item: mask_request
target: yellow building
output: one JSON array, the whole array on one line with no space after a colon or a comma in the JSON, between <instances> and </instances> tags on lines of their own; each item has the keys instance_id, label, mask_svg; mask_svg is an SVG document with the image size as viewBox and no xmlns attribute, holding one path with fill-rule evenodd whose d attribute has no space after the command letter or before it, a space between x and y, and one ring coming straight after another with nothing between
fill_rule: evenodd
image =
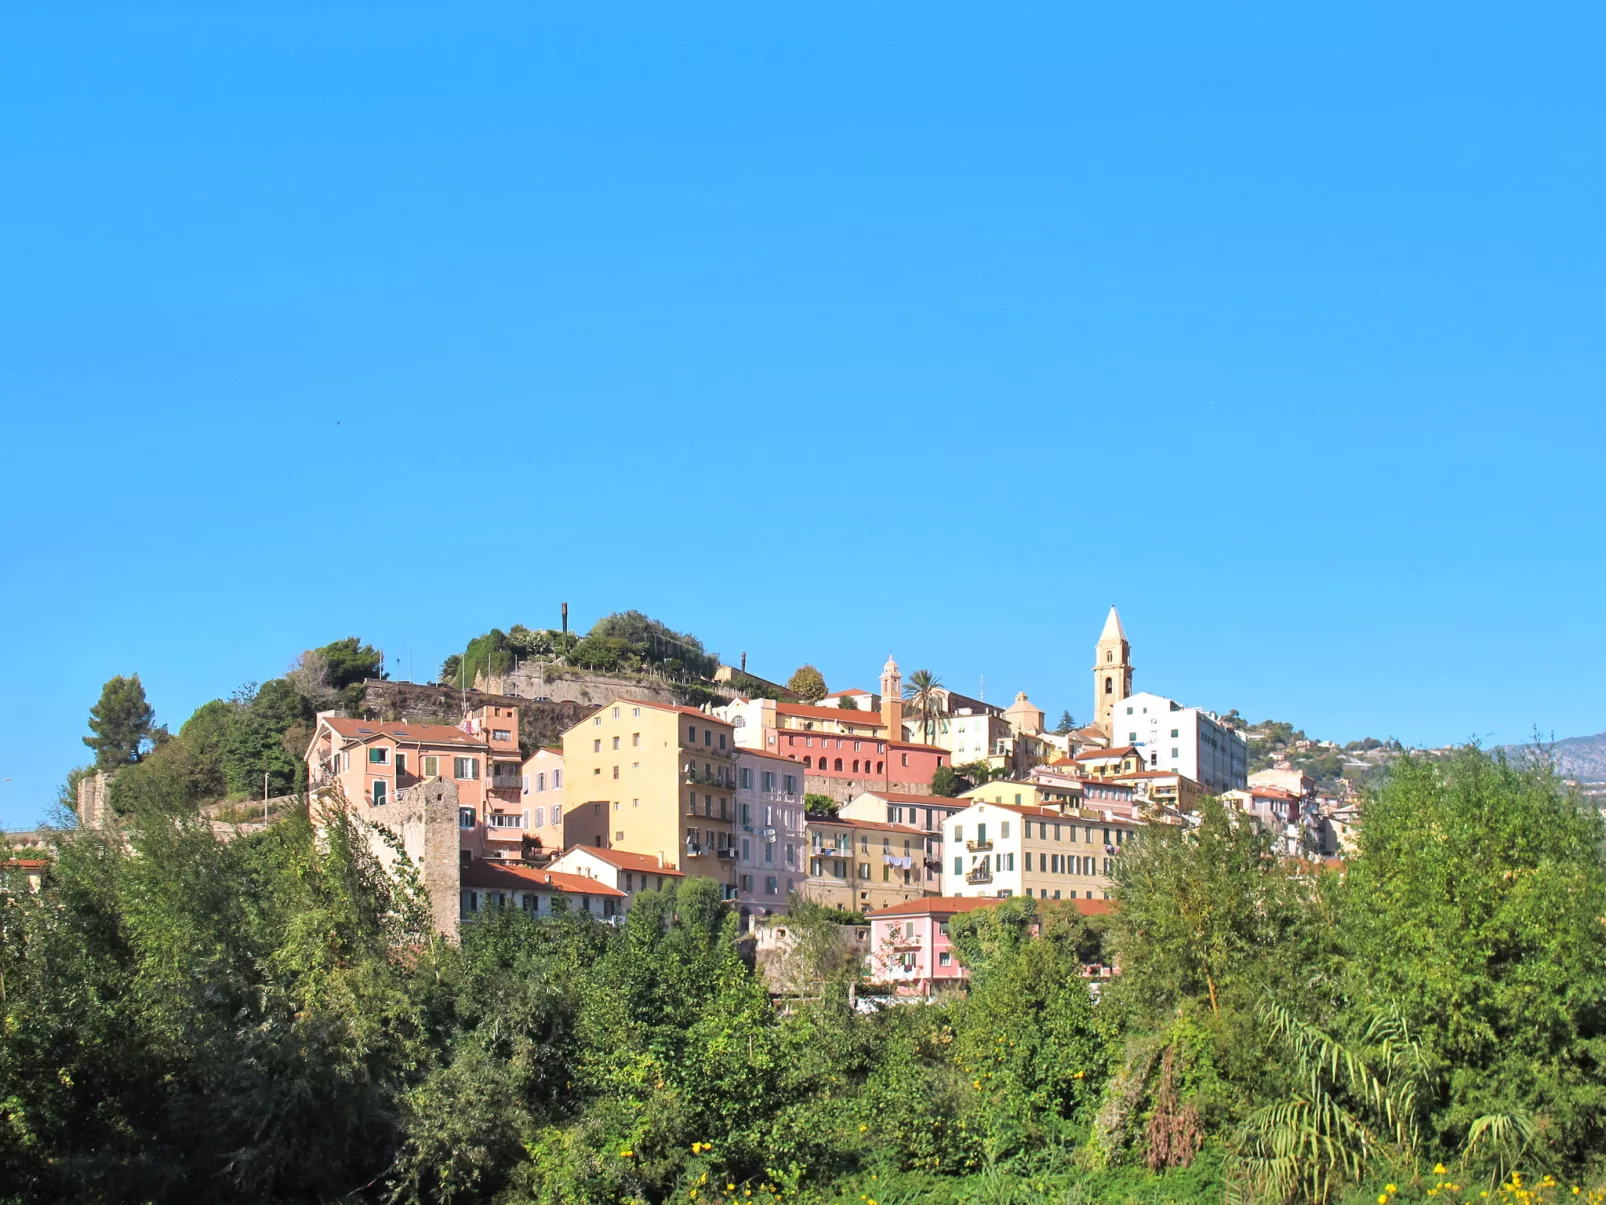
<instances>
[{"instance_id":1,"label":"yellow building","mask_svg":"<svg viewBox=\"0 0 1606 1205\"><path fill-rule=\"evenodd\" d=\"M944 867L944 894L951 897L1024 896L1042 899L1108 899L1114 861L1137 829L1135 820L1089 809L1062 811L987 802L979 802L944 822L949 865Z\"/></svg>"},{"instance_id":2,"label":"yellow building","mask_svg":"<svg viewBox=\"0 0 1606 1205\"><path fill-rule=\"evenodd\" d=\"M925 896L925 860L932 835L908 826L842 818L809 818L806 823L809 877L804 886L804 895L825 906L867 912Z\"/></svg>"},{"instance_id":3,"label":"yellow building","mask_svg":"<svg viewBox=\"0 0 1606 1205\"><path fill-rule=\"evenodd\" d=\"M1151 805L1172 807L1182 812L1191 813L1196 811L1200 802L1208 793L1200 783L1180 773L1156 770L1140 770L1135 772L1112 775L1109 781L1132 786L1135 800Z\"/></svg>"},{"instance_id":4,"label":"yellow building","mask_svg":"<svg viewBox=\"0 0 1606 1205\"><path fill-rule=\"evenodd\" d=\"M1082 801L1082 792L1079 785L999 779L970 788L956 798L968 804L976 802L989 802L1014 806L1040 807L1079 806Z\"/></svg>"},{"instance_id":5,"label":"yellow building","mask_svg":"<svg viewBox=\"0 0 1606 1205\"><path fill-rule=\"evenodd\" d=\"M566 817L595 816L592 843L660 859L663 866L723 883L729 896L735 885L734 796L737 782L734 731L727 722L695 709L617 698L563 733Z\"/></svg>"},{"instance_id":6,"label":"yellow building","mask_svg":"<svg viewBox=\"0 0 1606 1205\"><path fill-rule=\"evenodd\" d=\"M1129 745L1114 748L1085 750L1074 757L1075 773L1087 778L1108 779L1135 774L1147 768L1142 753L1134 746Z\"/></svg>"}]
</instances>

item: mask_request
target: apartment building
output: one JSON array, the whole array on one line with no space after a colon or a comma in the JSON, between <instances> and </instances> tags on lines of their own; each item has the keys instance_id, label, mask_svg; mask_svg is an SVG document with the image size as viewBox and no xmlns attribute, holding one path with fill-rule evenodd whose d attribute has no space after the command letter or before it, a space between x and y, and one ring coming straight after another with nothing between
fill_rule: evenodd
<instances>
[{"instance_id":1,"label":"apartment building","mask_svg":"<svg viewBox=\"0 0 1606 1205\"><path fill-rule=\"evenodd\" d=\"M1108 898L1111 867L1121 848L1137 829L1137 821L1110 812L1084 808L1060 810L980 801L948 820L946 838L949 866L945 866L945 894L962 897L1023 895L1038 899Z\"/></svg>"},{"instance_id":2,"label":"apartment building","mask_svg":"<svg viewBox=\"0 0 1606 1205\"><path fill-rule=\"evenodd\" d=\"M305 755L310 789L339 789L350 808L384 809L400 790L438 778L453 780L458 794L460 847L467 858L520 859L529 825L523 802L517 707L487 706L470 712L459 726L351 719L326 713L320 715Z\"/></svg>"},{"instance_id":3,"label":"apartment building","mask_svg":"<svg viewBox=\"0 0 1606 1205\"><path fill-rule=\"evenodd\" d=\"M735 888L736 747L731 723L699 710L618 697L563 734L565 838L573 836L572 824L592 825L592 845L647 855L686 873L719 881L733 899Z\"/></svg>"},{"instance_id":4,"label":"apartment building","mask_svg":"<svg viewBox=\"0 0 1606 1205\"><path fill-rule=\"evenodd\" d=\"M807 897L824 905L852 911L867 912L925 895L924 861L926 856L926 833L908 826L838 817L809 817L806 823L808 842L808 876L802 889Z\"/></svg>"},{"instance_id":5,"label":"apartment building","mask_svg":"<svg viewBox=\"0 0 1606 1205\"><path fill-rule=\"evenodd\" d=\"M548 916L564 910L586 914L600 920L611 920L622 915L623 892L604 883L578 875L538 869L519 864L500 864L493 861L475 861L461 870L460 923L472 922L493 909L518 908L533 916Z\"/></svg>"},{"instance_id":6,"label":"apartment building","mask_svg":"<svg viewBox=\"0 0 1606 1205\"><path fill-rule=\"evenodd\" d=\"M1138 692L1122 700L1113 708L1112 742L1140 748L1145 763L1139 769L1159 769L1179 773L1197 782L1212 794L1247 787L1248 776L1247 742L1243 734L1220 722L1216 714L1197 708L1187 708L1170 699L1147 692Z\"/></svg>"},{"instance_id":7,"label":"apartment building","mask_svg":"<svg viewBox=\"0 0 1606 1205\"><path fill-rule=\"evenodd\" d=\"M1191 813L1196 812L1200 802L1208 793L1201 784L1177 772L1157 770L1141 770L1128 774L1121 774L1110 780L1132 787L1134 801L1144 806L1173 808L1180 812Z\"/></svg>"},{"instance_id":8,"label":"apartment building","mask_svg":"<svg viewBox=\"0 0 1606 1205\"><path fill-rule=\"evenodd\" d=\"M737 748L736 759L736 904L746 932L762 917L784 912L788 897L801 886L806 874L803 776L796 762L757 749Z\"/></svg>"},{"instance_id":9,"label":"apartment building","mask_svg":"<svg viewBox=\"0 0 1606 1205\"><path fill-rule=\"evenodd\" d=\"M1077 773L1086 778L1105 779L1132 774L1147 768L1145 757L1142 751L1133 745L1119 745L1109 748L1083 750L1073 758Z\"/></svg>"},{"instance_id":10,"label":"apartment building","mask_svg":"<svg viewBox=\"0 0 1606 1205\"><path fill-rule=\"evenodd\" d=\"M561 748L541 747L522 764L521 785L524 807L529 817L530 851L539 857L562 852L566 845L563 822L564 782L564 762Z\"/></svg>"},{"instance_id":11,"label":"apartment building","mask_svg":"<svg viewBox=\"0 0 1606 1205\"><path fill-rule=\"evenodd\" d=\"M662 891L667 885L684 879L683 872L666 866L656 858L622 850L576 845L553 860L547 868L555 873L578 876L598 882L621 892L620 912L627 913L636 896L645 891Z\"/></svg>"},{"instance_id":12,"label":"apartment building","mask_svg":"<svg viewBox=\"0 0 1606 1205\"><path fill-rule=\"evenodd\" d=\"M1081 781L1073 778L1067 781L998 779L972 787L957 797L967 805L978 802L993 802L1020 806L1043 807L1079 806L1084 798L1084 788Z\"/></svg>"},{"instance_id":13,"label":"apartment building","mask_svg":"<svg viewBox=\"0 0 1606 1205\"><path fill-rule=\"evenodd\" d=\"M838 815L842 818L873 821L919 829L925 834L926 846L923 881L926 892L942 894L943 851L942 838L946 819L968 807L968 801L939 796L887 791L868 791L838 808Z\"/></svg>"}]
</instances>

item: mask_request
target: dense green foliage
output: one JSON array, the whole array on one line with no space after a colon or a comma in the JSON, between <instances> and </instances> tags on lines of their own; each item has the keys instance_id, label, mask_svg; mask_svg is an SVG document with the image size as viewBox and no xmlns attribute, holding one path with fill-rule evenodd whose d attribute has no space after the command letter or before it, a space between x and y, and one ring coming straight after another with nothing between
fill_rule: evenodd
<instances>
[{"instance_id":1,"label":"dense green foliage","mask_svg":"<svg viewBox=\"0 0 1606 1205\"><path fill-rule=\"evenodd\" d=\"M91 710L89 720L90 735L83 738L83 743L94 751L96 769L108 772L138 762L152 740L155 714L148 702L138 674L127 677L116 676L106 682L99 699Z\"/></svg>"},{"instance_id":2,"label":"dense green foliage","mask_svg":"<svg viewBox=\"0 0 1606 1205\"><path fill-rule=\"evenodd\" d=\"M535 630L516 624L506 632L496 628L471 640L463 653L451 655L441 666L439 682L473 688L477 675L502 675L511 671L518 660L555 660L600 672L656 672L674 677L711 679L720 662L717 654L708 652L696 636L675 630L637 610L612 613L598 621L584 637L549 629Z\"/></svg>"},{"instance_id":3,"label":"dense green foliage","mask_svg":"<svg viewBox=\"0 0 1606 1205\"><path fill-rule=\"evenodd\" d=\"M320 841L303 817L224 846L203 826L142 802L127 845L89 833L65 840L43 891L0 890L0 1201L363 1201L586 1205L617 1202L989 1203L1478 1199L1514 1169L1599 1178L1606 1123L1606 883L1599 822L1543 767L1513 767L1472 749L1446 764L1404 759L1366 812L1362 847L1342 875L1276 859L1263 836L1211 802L1191 830L1152 827L1121 850L1114 915L1085 919L1073 904L1019 899L954 917L950 937L972 974L968 989L926 1005L892 1005L832 943L841 917L809 905L795 911L787 1007L778 1009L742 955L733 916L708 880L638 897L624 925L490 912L453 944L430 937L412 878L385 878L356 832L337 822ZM215 740L215 708L167 742ZM1114 958L1124 973L1094 991L1082 967Z\"/></svg>"}]
</instances>

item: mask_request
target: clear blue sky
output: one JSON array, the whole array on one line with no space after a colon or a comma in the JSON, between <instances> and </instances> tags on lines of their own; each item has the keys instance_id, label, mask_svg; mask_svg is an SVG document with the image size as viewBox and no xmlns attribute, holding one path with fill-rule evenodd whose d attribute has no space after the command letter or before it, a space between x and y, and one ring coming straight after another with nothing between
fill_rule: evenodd
<instances>
[{"instance_id":1,"label":"clear blue sky","mask_svg":"<svg viewBox=\"0 0 1606 1205\"><path fill-rule=\"evenodd\" d=\"M300 4L7 4L0 20L0 398L5 413L0 538L0 825L31 825L82 748L85 714L108 675L139 671L161 719L176 726L202 701L279 673L301 648L357 633L421 676L489 626L555 624L562 599L582 627L608 610L639 607L776 677L811 659L834 686L871 685L888 651L958 687L1088 713L1092 646L1109 603L1121 605L1143 688L1341 738L1509 741L1606 729L1601 490L1606 382L1606 88L1600 6L1384 5L758 5Z\"/></svg>"}]
</instances>

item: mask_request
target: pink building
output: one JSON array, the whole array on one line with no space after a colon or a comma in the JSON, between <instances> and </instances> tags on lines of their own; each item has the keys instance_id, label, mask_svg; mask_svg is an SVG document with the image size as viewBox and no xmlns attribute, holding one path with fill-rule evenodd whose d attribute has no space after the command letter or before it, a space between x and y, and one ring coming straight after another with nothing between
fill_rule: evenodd
<instances>
[{"instance_id":1,"label":"pink building","mask_svg":"<svg viewBox=\"0 0 1606 1205\"><path fill-rule=\"evenodd\" d=\"M383 810L399 791L437 778L452 779L458 791L460 847L471 858L519 859L529 820L523 806L517 708L489 705L467 715L459 726L351 719L321 714L306 753L309 788L339 787L348 806L383 824Z\"/></svg>"},{"instance_id":2,"label":"pink building","mask_svg":"<svg viewBox=\"0 0 1606 1205\"><path fill-rule=\"evenodd\" d=\"M542 747L523 763L521 781L523 807L528 819L526 832L531 839L530 855L540 857L559 854L566 848L563 823L564 795L564 757L561 748Z\"/></svg>"},{"instance_id":3,"label":"pink building","mask_svg":"<svg viewBox=\"0 0 1606 1205\"><path fill-rule=\"evenodd\" d=\"M997 905L1003 901L995 897L930 897L894 905L871 913L869 975L873 982L889 986L895 994L926 997L964 981L969 975L949 941L949 923L955 915ZM1078 899L1071 902L1083 916L1108 913L1113 905L1107 900Z\"/></svg>"}]
</instances>

